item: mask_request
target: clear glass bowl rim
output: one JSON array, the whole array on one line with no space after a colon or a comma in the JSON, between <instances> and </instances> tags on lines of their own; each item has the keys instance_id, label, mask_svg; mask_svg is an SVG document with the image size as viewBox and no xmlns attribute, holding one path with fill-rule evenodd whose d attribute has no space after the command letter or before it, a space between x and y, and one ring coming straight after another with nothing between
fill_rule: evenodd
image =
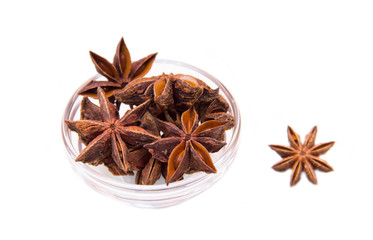
<instances>
[{"instance_id":1,"label":"clear glass bowl rim","mask_svg":"<svg viewBox=\"0 0 373 240\"><path fill-rule=\"evenodd\" d=\"M70 136L71 132L67 127L64 120L70 120L74 104L79 97L78 92L81 88L85 86L88 81L97 79L102 76L97 74L84 83L78 88L70 99L65 109L62 120L61 127L63 139L70 162L75 167L82 168L79 170L83 170L83 174L87 176L100 184L102 184L120 190L135 192L141 191L152 192L165 192L176 191L179 189L184 189L200 183L214 177L215 174L206 174L202 172L191 174L188 178L181 181L175 182L168 185L164 184L154 185L139 185L116 181L98 173L85 164L75 162L76 158L79 154L73 145ZM241 125L240 113L236 102L231 94L225 86L215 77L201 69L189 64L172 60L160 59L156 59L155 63L168 64L184 67L200 73L215 83L224 94L226 96L231 108L231 113L234 117L235 125L230 131L233 131L230 140L222 151L221 156L230 155L229 153L236 148L238 144ZM223 169L226 165L230 165L230 161L225 161L221 158L214 161L214 164L218 170ZM234 160L228 157L223 159L232 161Z\"/></svg>"}]
</instances>

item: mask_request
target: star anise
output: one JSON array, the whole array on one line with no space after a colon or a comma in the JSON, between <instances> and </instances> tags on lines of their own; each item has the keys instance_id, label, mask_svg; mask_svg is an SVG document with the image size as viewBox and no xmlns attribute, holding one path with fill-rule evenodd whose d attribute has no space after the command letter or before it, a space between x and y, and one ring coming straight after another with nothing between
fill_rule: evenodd
<instances>
[{"instance_id":1,"label":"star anise","mask_svg":"<svg viewBox=\"0 0 373 240\"><path fill-rule=\"evenodd\" d=\"M202 81L198 81L199 79L189 75L179 74L175 74L173 80L173 84L175 91L174 96L176 104L177 107L183 109L187 109L194 105L199 99L202 95L204 90L203 86L201 84Z\"/></svg>"},{"instance_id":2,"label":"star anise","mask_svg":"<svg viewBox=\"0 0 373 240\"><path fill-rule=\"evenodd\" d=\"M138 171L144 168L152 155L145 149L136 147L138 148L129 148L129 154L127 155L127 159L131 167L131 171ZM100 114L100 108L96 105L90 101L88 97L84 97L81 103L81 107L80 120L93 120L102 121ZM110 155L105 159L103 161L104 164L113 175L123 175L134 174L130 172L125 172L119 168L120 167L116 164L111 155ZM148 118L144 118L147 116L147 111L142 118L140 127L155 135L160 135L157 131L157 127L155 123L151 126L147 127ZM92 139L86 138L80 134L80 140L87 146Z\"/></svg>"},{"instance_id":3,"label":"star anise","mask_svg":"<svg viewBox=\"0 0 373 240\"><path fill-rule=\"evenodd\" d=\"M163 109L166 109L174 104L173 93L172 78L172 74L170 75L162 74L162 75L146 78L137 79L131 82L122 89L115 93L115 98L119 101L123 103L132 105L136 105L140 104L149 99L153 99L155 103Z\"/></svg>"},{"instance_id":4,"label":"star anise","mask_svg":"<svg viewBox=\"0 0 373 240\"><path fill-rule=\"evenodd\" d=\"M129 153L127 155L127 160L129 163L131 171L137 171L136 178L136 183L143 185L151 185L155 183L160 177L161 173L161 163L157 160L153 159L151 154L147 150L142 147L136 147L138 148L128 149ZM96 120L101 121L101 119L99 111L99 107L94 104L86 97L84 97L81 104L81 120ZM146 130L150 133L156 136L159 136L159 132L157 124L154 117L149 112L145 112L141 119L140 127ZM119 168L113 159L111 155L102 161L104 164L113 175L128 175L130 172L125 172ZM87 145L89 142L89 140L81 138L81 141Z\"/></svg>"},{"instance_id":5,"label":"star anise","mask_svg":"<svg viewBox=\"0 0 373 240\"><path fill-rule=\"evenodd\" d=\"M162 74L162 75L137 79L131 82L121 90L116 91L115 98L120 102L132 105L138 105L149 99L155 101L149 106L149 111L156 116L163 114L163 118L181 126L178 120L180 114L198 102L205 105L209 104L219 97L219 89L211 89L206 83L199 79L189 75L179 74ZM228 119L225 115L219 119ZM175 117L174 121L171 117Z\"/></svg>"},{"instance_id":6,"label":"star anise","mask_svg":"<svg viewBox=\"0 0 373 240\"><path fill-rule=\"evenodd\" d=\"M157 119L159 128L164 134L165 138L156 141L145 146L154 157L162 162L168 162L166 182L168 184L178 180L182 177L184 173L191 173L199 171L203 171L207 173L216 173L216 169L208 152L217 152L227 143L217 140L225 131L225 126L227 122L215 121L216 120L207 121L198 126L199 121L197 111L192 107L184 112L181 117L181 129L174 124Z\"/></svg>"},{"instance_id":7,"label":"star anise","mask_svg":"<svg viewBox=\"0 0 373 240\"><path fill-rule=\"evenodd\" d=\"M148 101L133 109L128 111L120 118L117 107L109 101L101 87L98 87L98 98L100 106L99 111L102 121L94 120L65 121L68 127L73 131L77 132L81 139L85 139L89 143L75 160L93 165L98 165L104 163L110 156L121 171L128 172L132 170L131 165L127 158L129 152L127 144L134 146L149 143L159 139L159 137L152 134L140 127L134 125L139 121L146 110L149 103Z\"/></svg>"},{"instance_id":8,"label":"star anise","mask_svg":"<svg viewBox=\"0 0 373 240\"><path fill-rule=\"evenodd\" d=\"M122 37L117 46L113 63L95 53L90 52L91 59L97 71L106 80L92 80L77 92L83 96L81 104L79 121L66 121L68 128L78 134L79 138L86 146L75 160L92 165L104 164L113 175L133 175L136 170L136 184L154 184L162 175L166 180L166 184L183 179L183 175L201 171L208 173L215 173L216 169L209 154L220 150L225 144L225 131L234 126L234 117L228 113L229 105L223 96L219 95L219 88L213 89L203 81L193 76L182 74L163 74L158 76L144 77L149 71L156 57L157 53L152 54L135 62L131 62L131 56ZM121 118L118 111L122 103L127 104L130 109ZM98 98L98 105L91 101L89 97Z\"/></svg>"},{"instance_id":9,"label":"star anise","mask_svg":"<svg viewBox=\"0 0 373 240\"><path fill-rule=\"evenodd\" d=\"M214 100L218 95L219 89L211 89L206 83L199 79L189 75L181 74L164 74L152 77L138 79L130 83L120 91L116 92L115 96L117 100L127 104L139 104L150 98L154 98L155 102L164 109L175 104L188 108L198 101L208 102Z\"/></svg>"},{"instance_id":10,"label":"star anise","mask_svg":"<svg viewBox=\"0 0 373 240\"><path fill-rule=\"evenodd\" d=\"M107 96L111 96L115 90L123 88L127 84L131 81L135 79L143 77L150 70L153 63L157 54L158 53L154 53L149 55L135 62L131 62L131 57L123 38L121 38L116 51L114 58L113 63L110 63L109 61L93 52L90 51L90 56L93 62L98 73L106 77L109 81L98 81L92 80L84 87L79 91L79 94L93 97L97 97L97 88L99 87L103 88Z\"/></svg>"},{"instance_id":11,"label":"star anise","mask_svg":"<svg viewBox=\"0 0 373 240\"><path fill-rule=\"evenodd\" d=\"M163 74L162 75L138 79L131 82L127 85L122 90L116 91L115 96L116 100L123 103L133 105L137 105L149 99L153 100L149 107L149 111L154 115L161 119L166 120L175 124L180 127L180 117L181 113L192 106L197 101L202 102L205 100L216 98L218 95L218 89L213 90L206 84L202 81L189 75L177 74Z\"/></svg>"},{"instance_id":12,"label":"star anise","mask_svg":"<svg viewBox=\"0 0 373 240\"><path fill-rule=\"evenodd\" d=\"M159 179L161 175L161 171L162 163L156 159L152 158L152 156L146 149L142 148L138 151L143 150L141 151L146 151L147 155L146 155L148 158L146 162L146 165L138 170L136 176L136 184L145 185L152 185ZM159 136L159 132L158 127L156 120L154 116L148 112L146 112L142 118L140 126L148 131L154 135Z\"/></svg>"},{"instance_id":13,"label":"star anise","mask_svg":"<svg viewBox=\"0 0 373 240\"><path fill-rule=\"evenodd\" d=\"M301 172L304 171L309 179L313 184L317 184L317 181L314 169L318 169L325 172L328 172L333 170L331 166L325 161L319 158L319 156L326 153L334 144L334 142L323 143L315 145L315 140L317 132L317 127L315 126L306 137L304 143L301 142L299 135L297 135L291 127L288 127L288 139L291 147L276 145L270 145L270 148L278 153L283 159L272 167L275 171L283 171L289 168L292 168L292 172L290 185L293 186L300 180Z\"/></svg>"},{"instance_id":14,"label":"star anise","mask_svg":"<svg viewBox=\"0 0 373 240\"><path fill-rule=\"evenodd\" d=\"M226 131L234 126L234 118L231 114L227 113L229 106L228 102L220 95L219 95L211 101L209 102L200 102L197 104L197 108L200 115L200 119L202 123L203 122L210 120L227 121L230 123L227 125Z\"/></svg>"}]
</instances>

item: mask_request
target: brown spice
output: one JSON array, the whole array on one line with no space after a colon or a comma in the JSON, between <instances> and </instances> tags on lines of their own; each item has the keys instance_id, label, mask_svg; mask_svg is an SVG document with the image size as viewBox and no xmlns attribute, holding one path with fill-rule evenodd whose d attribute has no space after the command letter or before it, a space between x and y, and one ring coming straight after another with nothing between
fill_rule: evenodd
<instances>
[{"instance_id":1,"label":"brown spice","mask_svg":"<svg viewBox=\"0 0 373 240\"><path fill-rule=\"evenodd\" d=\"M290 147L278 145L270 145L270 148L278 153L283 159L272 167L275 171L283 171L289 168L292 168L292 172L290 185L293 186L300 180L301 172L304 171L309 179L313 184L317 184L317 181L314 169L318 169L325 172L328 172L333 170L331 166L325 161L319 158L319 156L326 153L334 144L334 142L322 143L315 146L315 140L317 132L317 127L315 126L306 137L304 143L301 142L299 135L295 133L291 127L288 127L288 138L290 145Z\"/></svg>"},{"instance_id":2,"label":"brown spice","mask_svg":"<svg viewBox=\"0 0 373 240\"><path fill-rule=\"evenodd\" d=\"M114 58L113 63L110 63L109 61L93 52L90 52L90 55L93 62L98 73L106 77L109 81L91 81L84 87L79 91L79 94L92 97L97 97L97 88L99 87L103 88L107 96L111 96L115 90L121 89L131 81L135 79L143 77L151 68L157 54L158 53L154 53L149 55L135 62L131 62L131 57L123 38L119 41L116 52Z\"/></svg>"},{"instance_id":3,"label":"brown spice","mask_svg":"<svg viewBox=\"0 0 373 240\"><path fill-rule=\"evenodd\" d=\"M146 165L143 170L137 172L136 179L136 183L142 185L153 185L161 176L161 170L162 166L161 162L153 158L151 158Z\"/></svg>"},{"instance_id":4,"label":"brown spice","mask_svg":"<svg viewBox=\"0 0 373 240\"><path fill-rule=\"evenodd\" d=\"M136 145L137 144L146 144L158 139L158 137L137 126L132 126L132 124L140 120L150 102L147 102L127 112L120 119L118 111L115 105L110 103L103 90L99 86L98 91L98 95L100 106L100 114L102 121L92 120L69 121L65 121L70 129L77 132L81 139L86 139L89 143L85 149L80 154L76 160L81 162L88 163L92 165L98 165L103 163L103 160L111 155L114 161L121 170L125 172L131 171L131 166L127 158L129 152L126 144Z\"/></svg>"},{"instance_id":5,"label":"brown spice","mask_svg":"<svg viewBox=\"0 0 373 240\"><path fill-rule=\"evenodd\" d=\"M217 140L224 132L225 126L228 122L223 122L212 120L204 123L198 126L198 115L193 107L183 113L181 117L181 129L172 123L158 120L159 127L166 137L144 146L153 156L156 159L163 162L168 162L168 170L166 182L168 184L177 180L185 173L190 173L199 171L203 171L207 173L215 173L216 171L209 153L218 151L227 143Z\"/></svg>"},{"instance_id":6,"label":"brown spice","mask_svg":"<svg viewBox=\"0 0 373 240\"><path fill-rule=\"evenodd\" d=\"M200 171L213 174L217 171L213 163L209 153L217 152L225 145L224 138L224 132L234 126L234 117L228 113L229 104L219 93L219 89L213 89L201 80L192 76L183 74L163 74L158 76L144 77L151 67L157 54L152 54L136 62L132 62L129 52L122 38L119 43L112 63L90 51L90 55L98 73L106 77L108 81L90 81L79 93L83 96L79 121L66 121L67 126L73 131L77 132L80 139L86 146L76 160L88 164L95 165L104 164L113 175L133 175L136 170L136 183L150 185L155 183L162 175L166 180L167 184L183 179L183 173L189 174ZM121 118L119 114L119 107L121 103L127 104L131 108ZM89 97L98 98L99 106L91 102Z\"/></svg>"}]
</instances>

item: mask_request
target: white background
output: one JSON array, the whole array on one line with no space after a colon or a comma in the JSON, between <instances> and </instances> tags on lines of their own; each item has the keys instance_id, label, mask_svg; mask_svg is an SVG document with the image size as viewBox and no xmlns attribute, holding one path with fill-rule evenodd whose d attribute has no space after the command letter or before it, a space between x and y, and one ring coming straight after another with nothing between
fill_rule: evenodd
<instances>
[{"instance_id":1,"label":"white background","mask_svg":"<svg viewBox=\"0 0 373 240\"><path fill-rule=\"evenodd\" d=\"M371 1L217 1L36 1L1 1L0 6L1 131L0 214L0 239L212 239L216 238L257 239L335 239L341 238L372 239L373 169L372 145L373 125L373 97L371 84L373 77L373 6ZM134 60L153 52L159 52L158 58L176 59L195 65L218 77L230 90L238 102L242 115L241 145L236 160L225 176L215 185L200 195L177 206L156 210L135 208L99 194L89 188L71 169L66 156L60 130L60 123L65 106L75 89L96 72L87 52L91 50L109 59L113 56L117 43L123 35ZM280 158L267 144L287 145L286 129L289 124L303 138L314 125L318 126L319 132L316 143L336 141L335 145L324 157L336 171L328 173L317 172L318 185L312 185L304 175L295 187L289 187L290 171L280 173L270 169Z\"/></svg>"}]
</instances>

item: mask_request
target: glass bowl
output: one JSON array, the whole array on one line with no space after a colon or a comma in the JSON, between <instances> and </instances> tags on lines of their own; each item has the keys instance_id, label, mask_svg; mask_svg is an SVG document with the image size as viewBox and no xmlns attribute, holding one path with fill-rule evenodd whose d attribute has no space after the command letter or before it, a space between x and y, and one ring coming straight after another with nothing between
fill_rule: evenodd
<instances>
[{"instance_id":1,"label":"glass bowl","mask_svg":"<svg viewBox=\"0 0 373 240\"><path fill-rule=\"evenodd\" d=\"M211 186L220 179L229 168L235 157L238 147L240 128L240 114L236 103L233 97L221 82L211 75L204 71L198 68L182 62L167 60L156 60L147 76L152 76L159 75L163 73L186 74L196 77L204 81L213 88L220 88L219 92L229 103L229 113L234 116L235 126L230 130L226 131L226 145L219 152L211 154L212 159L217 170L217 174L208 174L200 172L184 176L183 180L166 185L163 178L154 185L136 185L134 182L135 176L115 176L110 173L104 165L93 166L79 162L75 162L76 157L79 155L84 146L79 140L78 135L74 132L70 131L64 121L67 120L79 120L80 112L80 105L82 98L76 93L87 83L84 83L73 95L68 103L62 119L62 134L69 161L72 167L79 176L91 187L95 190L105 195L113 197L131 205L139 207L156 208L171 206L180 203L197 195ZM88 80L104 79L101 75L97 75Z\"/></svg>"}]
</instances>

